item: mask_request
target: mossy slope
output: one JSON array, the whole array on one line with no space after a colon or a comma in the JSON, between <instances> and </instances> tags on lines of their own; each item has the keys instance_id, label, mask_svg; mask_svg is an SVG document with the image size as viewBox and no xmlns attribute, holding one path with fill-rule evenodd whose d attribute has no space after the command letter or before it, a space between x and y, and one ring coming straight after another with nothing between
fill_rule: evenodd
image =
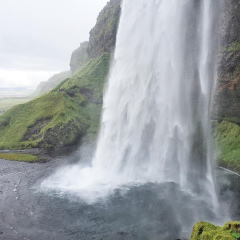
<instances>
[{"instance_id":1,"label":"mossy slope","mask_svg":"<svg viewBox=\"0 0 240 240\"><path fill-rule=\"evenodd\" d=\"M25 104L19 105L11 109L4 114L0 116L0 149L7 149L41 147L58 147L67 146L76 143L81 137L87 133L96 133L98 128L102 105L102 98L104 82L107 76L109 69L109 63L110 59L109 54L103 54L101 57L94 59L86 64L81 70L77 71L73 77L65 80L51 91Z\"/></svg>"},{"instance_id":2,"label":"mossy slope","mask_svg":"<svg viewBox=\"0 0 240 240\"><path fill-rule=\"evenodd\" d=\"M212 224L205 222L198 222L198 223L194 225L191 237L191 240L235 240L240 238L240 222L228 222L221 227L216 226Z\"/></svg>"},{"instance_id":3,"label":"mossy slope","mask_svg":"<svg viewBox=\"0 0 240 240\"><path fill-rule=\"evenodd\" d=\"M216 153L216 157L219 161L220 166L230 169L239 173L240 173L240 128L239 123L235 122L223 121L213 121L213 136L215 145Z\"/></svg>"},{"instance_id":4,"label":"mossy slope","mask_svg":"<svg viewBox=\"0 0 240 240\"><path fill-rule=\"evenodd\" d=\"M23 154L7 153L0 153L0 159L3 159L12 161L29 162L34 162L38 161L38 157L36 156L34 156L30 154Z\"/></svg>"}]
</instances>

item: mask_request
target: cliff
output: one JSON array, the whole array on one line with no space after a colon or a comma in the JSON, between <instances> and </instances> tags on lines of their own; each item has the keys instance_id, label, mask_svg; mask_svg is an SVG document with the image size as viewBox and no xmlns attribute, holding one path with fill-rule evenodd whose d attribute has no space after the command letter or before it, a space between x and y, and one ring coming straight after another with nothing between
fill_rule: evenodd
<instances>
[{"instance_id":1,"label":"cliff","mask_svg":"<svg viewBox=\"0 0 240 240\"><path fill-rule=\"evenodd\" d=\"M113 50L115 46L116 34L120 12L120 0L111 0L99 15L97 22L90 34L89 43L85 42L77 49L73 52L70 65L74 75L64 80L54 88L50 91L27 103L16 106L0 116L0 149L13 149L43 147L44 148L60 148L78 143L85 135L89 138L96 137L99 127L102 105L104 84L108 74L110 63L110 54ZM104 38L99 37L99 33L104 33ZM41 87L42 90L44 84Z\"/></svg>"},{"instance_id":2,"label":"cliff","mask_svg":"<svg viewBox=\"0 0 240 240\"><path fill-rule=\"evenodd\" d=\"M222 14L222 19L220 31L220 45L219 54L218 77L216 92L212 115L215 120L213 123L213 133L216 157L219 161L220 166L222 166L240 173L240 0L227 0L225 2Z\"/></svg>"},{"instance_id":3,"label":"cliff","mask_svg":"<svg viewBox=\"0 0 240 240\"><path fill-rule=\"evenodd\" d=\"M85 63L94 58L100 57L104 52L111 54L113 54L115 47L117 31L121 10L121 0L110 0L107 4L99 14L96 25L91 29L90 34L89 41L84 42L80 44L80 47L73 51L70 62L70 66L72 73L75 73L77 69L81 68Z\"/></svg>"},{"instance_id":4,"label":"cliff","mask_svg":"<svg viewBox=\"0 0 240 240\"><path fill-rule=\"evenodd\" d=\"M98 127L102 106L102 98L104 82L108 73L110 59L108 54L103 54L102 56L89 62L71 78L64 81L49 92L27 103L16 106L9 110L4 114L0 116L0 149L12 149L40 147L49 148L57 148L72 145L76 143L86 134L96 134Z\"/></svg>"},{"instance_id":5,"label":"cliff","mask_svg":"<svg viewBox=\"0 0 240 240\"><path fill-rule=\"evenodd\" d=\"M121 0L110 0L100 13L97 19L97 23L90 32L90 36L89 41L81 42L80 47L74 50L71 56L70 63L70 71L63 72L53 75L49 80L45 82L41 82L34 93L29 97L35 97L43 94L49 91L55 87L64 80L69 77L82 67L90 60L94 58L100 57L103 53L107 53L112 54L114 51L116 41L116 37L118 25L120 17L121 9Z\"/></svg>"},{"instance_id":6,"label":"cliff","mask_svg":"<svg viewBox=\"0 0 240 240\"><path fill-rule=\"evenodd\" d=\"M120 4L121 6L121 0L110 0L104 8L100 13L97 19L97 23L94 28L90 31L90 34L89 43L87 51L90 60L91 59L92 59L100 56L102 52L107 52L111 54L114 50L116 41L117 30L120 17L121 9Z\"/></svg>"},{"instance_id":7,"label":"cliff","mask_svg":"<svg viewBox=\"0 0 240 240\"><path fill-rule=\"evenodd\" d=\"M102 104L102 95L104 83L107 76L110 62L110 55L114 49L116 40L116 35L120 14L120 6L121 0L111 0L104 8L99 15L95 27L91 30L89 42L82 43L79 48L73 52L70 65L74 75L62 82L51 91L38 98L28 103L17 106L0 116L0 148L5 149L39 147L59 147L66 146L77 143L82 137L96 135L99 126ZM221 26L221 48L219 54L218 82L213 114L213 118L217 120L213 122L213 129L214 143L216 147L216 157L220 160L220 165L236 171L240 172L240 120L239 116L240 112L239 85L240 74L239 67L240 51L238 43L240 40L240 26L239 22L240 18L240 0L229 0L224 7L223 16Z\"/></svg>"},{"instance_id":8,"label":"cliff","mask_svg":"<svg viewBox=\"0 0 240 240\"><path fill-rule=\"evenodd\" d=\"M215 100L214 115L219 117L236 118L240 118L240 0L229 0L225 1L222 19L220 32L221 40L221 47L219 53L218 79L217 84L217 88Z\"/></svg>"}]
</instances>

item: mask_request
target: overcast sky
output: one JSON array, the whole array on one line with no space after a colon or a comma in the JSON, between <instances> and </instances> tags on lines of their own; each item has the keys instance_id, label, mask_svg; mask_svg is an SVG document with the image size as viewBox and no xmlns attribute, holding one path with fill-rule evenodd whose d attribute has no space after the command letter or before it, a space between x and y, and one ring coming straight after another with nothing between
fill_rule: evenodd
<instances>
[{"instance_id":1,"label":"overcast sky","mask_svg":"<svg viewBox=\"0 0 240 240\"><path fill-rule=\"evenodd\" d=\"M17 87L36 88L40 81L45 81L55 73L69 69L69 62L72 51L78 47L81 42L88 40L89 32L96 22L97 17L102 8L106 5L107 0L0 0L0 88L7 87Z\"/></svg>"}]
</instances>

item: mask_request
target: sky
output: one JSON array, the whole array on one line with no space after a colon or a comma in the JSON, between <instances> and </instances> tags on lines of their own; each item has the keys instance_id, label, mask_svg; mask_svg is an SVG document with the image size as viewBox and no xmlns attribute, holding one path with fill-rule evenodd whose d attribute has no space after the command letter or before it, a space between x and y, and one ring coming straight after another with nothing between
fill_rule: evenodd
<instances>
[{"instance_id":1,"label":"sky","mask_svg":"<svg viewBox=\"0 0 240 240\"><path fill-rule=\"evenodd\" d=\"M71 54L74 49L78 48L81 42L89 40L89 32L96 22L97 17L102 8L106 5L107 0L13 0L0 0L0 88L17 88L19 87L34 90L40 82L48 80L53 74L70 69L69 65Z\"/></svg>"}]
</instances>

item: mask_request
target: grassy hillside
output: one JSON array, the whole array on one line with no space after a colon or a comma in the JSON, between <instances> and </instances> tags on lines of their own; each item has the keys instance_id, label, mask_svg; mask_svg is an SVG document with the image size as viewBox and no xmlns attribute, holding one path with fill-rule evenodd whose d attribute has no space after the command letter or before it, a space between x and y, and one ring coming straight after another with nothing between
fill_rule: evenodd
<instances>
[{"instance_id":1,"label":"grassy hillside","mask_svg":"<svg viewBox=\"0 0 240 240\"><path fill-rule=\"evenodd\" d=\"M102 105L102 98L104 83L109 70L109 63L110 59L109 54L103 54L101 57L94 59L86 64L81 70L77 71L73 77L65 80L51 91L27 103L16 106L9 110L4 114L0 116L0 149L13 149L37 147L58 147L67 146L76 143L80 138L86 134L96 134L98 128Z\"/></svg>"},{"instance_id":2,"label":"grassy hillside","mask_svg":"<svg viewBox=\"0 0 240 240\"><path fill-rule=\"evenodd\" d=\"M222 166L237 172L240 173L240 126L238 122L220 121L214 121L213 124L213 134L217 156L216 156L219 161L220 166Z\"/></svg>"}]
</instances>

